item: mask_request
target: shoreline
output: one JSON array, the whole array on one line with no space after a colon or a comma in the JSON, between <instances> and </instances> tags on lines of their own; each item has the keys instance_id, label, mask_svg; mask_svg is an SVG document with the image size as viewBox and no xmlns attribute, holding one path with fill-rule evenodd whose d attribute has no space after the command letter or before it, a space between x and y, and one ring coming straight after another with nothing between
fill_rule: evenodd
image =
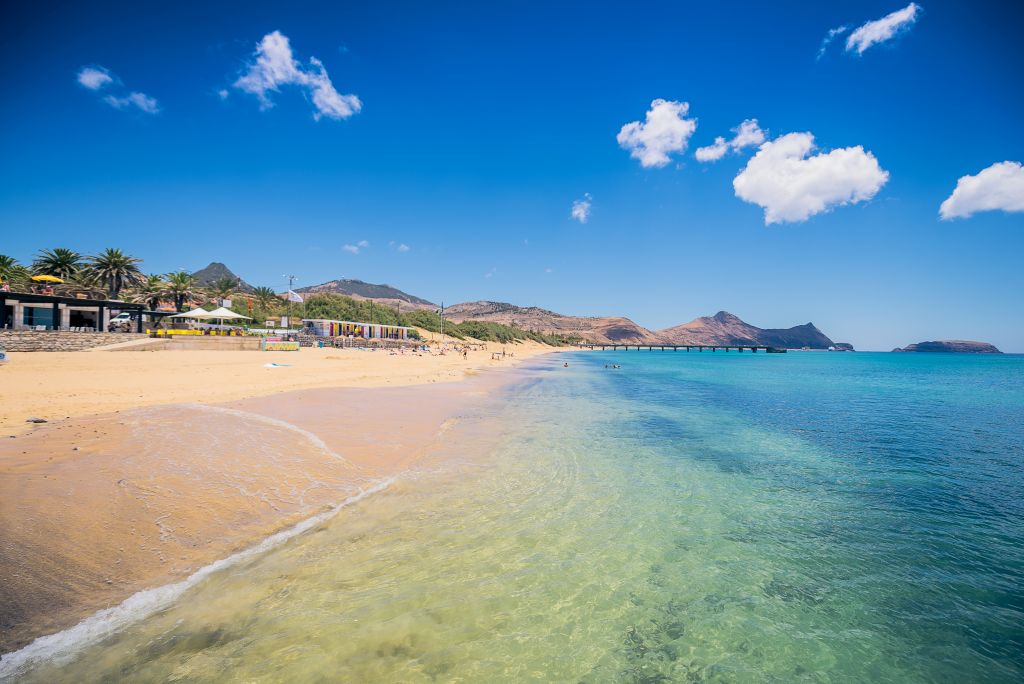
<instances>
[{"instance_id":1,"label":"shoreline","mask_svg":"<svg viewBox=\"0 0 1024 684\"><path fill-rule=\"evenodd\" d=\"M27 422L31 417L51 421L112 413L133 408L183 403L215 404L306 389L357 387L401 387L460 381L484 370L517 366L529 358L572 350L527 341L515 344L488 343L486 350L469 351L467 359L453 352L442 355L429 352L398 354L383 350L367 351L354 349L304 348L299 352L217 351L153 351L11 352L7 364L0 365L0 435L17 437L31 432L35 424ZM490 355L503 349L512 354L496 361ZM283 364L273 368L265 367L268 363Z\"/></svg>"},{"instance_id":2,"label":"shoreline","mask_svg":"<svg viewBox=\"0 0 1024 684\"><path fill-rule=\"evenodd\" d=\"M136 595L179 583L211 564L240 553L313 517L334 510L349 498L409 470L432 451L460 416L493 395L495 389L515 382L516 373L465 372L474 368L457 367L454 379L473 378L470 382L439 382L434 374L421 374L419 385L307 388L208 404L160 404L98 415L86 413L44 425L15 439L0 441L0 561L9 579L0 591L5 607L0 617L0 653L12 654L49 635L60 634ZM176 442L177 434L213 435L223 433L209 446ZM530 357L517 355L515 364L494 365L506 371Z\"/></svg>"}]
</instances>

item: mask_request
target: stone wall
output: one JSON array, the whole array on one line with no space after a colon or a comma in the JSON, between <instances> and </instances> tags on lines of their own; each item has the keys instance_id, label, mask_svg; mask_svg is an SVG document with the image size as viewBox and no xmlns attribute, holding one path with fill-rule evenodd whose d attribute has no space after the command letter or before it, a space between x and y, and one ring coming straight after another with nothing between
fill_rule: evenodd
<instances>
[{"instance_id":1,"label":"stone wall","mask_svg":"<svg viewBox=\"0 0 1024 684\"><path fill-rule=\"evenodd\" d=\"M0 346L9 352L48 351L52 352L81 351L101 346L147 337L146 333L104 333L37 331L20 330L16 331L2 330L0 334Z\"/></svg>"}]
</instances>

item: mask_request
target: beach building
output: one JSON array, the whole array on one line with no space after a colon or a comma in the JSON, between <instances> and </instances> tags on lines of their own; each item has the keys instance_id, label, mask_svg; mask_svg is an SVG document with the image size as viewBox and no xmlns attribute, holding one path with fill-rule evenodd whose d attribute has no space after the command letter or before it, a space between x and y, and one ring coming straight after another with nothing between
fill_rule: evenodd
<instances>
[{"instance_id":1,"label":"beach building","mask_svg":"<svg viewBox=\"0 0 1024 684\"><path fill-rule=\"evenodd\" d=\"M90 331L105 332L112 316L124 312L131 314L135 330L142 333L144 305L110 300L97 300L30 293L12 292L0 292L0 330L39 330Z\"/></svg>"},{"instance_id":2,"label":"beach building","mask_svg":"<svg viewBox=\"0 0 1024 684\"><path fill-rule=\"evenodd\" d=\"M356 337L366 339L405 340L409 339L412 328L403 326L386 325L360 322L330 320L325 319L302 319L304 332L317 337Z\"/></svg>"}]
</instances>

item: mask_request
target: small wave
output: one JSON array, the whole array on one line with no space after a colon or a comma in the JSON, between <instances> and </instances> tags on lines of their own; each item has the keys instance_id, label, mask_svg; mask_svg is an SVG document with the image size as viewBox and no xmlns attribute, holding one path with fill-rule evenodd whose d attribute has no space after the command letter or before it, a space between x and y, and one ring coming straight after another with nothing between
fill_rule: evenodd
<instances>
[{"instance_id":1,"label":"small wave","mask_svg":"<svg viewBox=\"0 0 1024 684\"><path fill-rule=\"evenodd\" d=\"M272 535L251 547L205 566L180 582L137 592L118 605L99 611L71 628L38 638L23 648L0 657L0 681L11 681L32 667L47 661L60 665L67 662L84 648L100 641L170 605L190 589L212 574L264 553L301 534L336 515L340 510L390 486L396 479L391 476L335 505L329 510L301 521L293 526Z\"/></svg>"},{"instance_id":2,"label":"small wave","mask_svg":"<svg viewBox=\"0 0 1024 684\"><path fill-rule=\"evenodd\" d=\"M304 437L325 453L354 468L359 467L333 450L319 437L315 434L286 421L258 414L230 408L193 403L180 404L186 408L224 414L257 421L294 432Z\"/></svg>"}]
</instances>

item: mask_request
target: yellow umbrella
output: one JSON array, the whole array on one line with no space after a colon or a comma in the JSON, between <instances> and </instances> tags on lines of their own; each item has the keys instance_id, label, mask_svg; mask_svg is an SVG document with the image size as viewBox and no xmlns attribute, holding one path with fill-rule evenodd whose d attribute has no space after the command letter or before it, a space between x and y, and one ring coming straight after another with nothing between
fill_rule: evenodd
<instances>
[{"instance_id":1,"label":"yellow umbrella","mask_svg":"<svg viewBox=\"0 0 1024 684\"><path fill-rule=\"evenodd\" d=\"M63 283L63 280L55 276L49 275L43 274L45 275L36 275L31 277L31 280L40 282Z\"/></svg>"}]
</instances>

